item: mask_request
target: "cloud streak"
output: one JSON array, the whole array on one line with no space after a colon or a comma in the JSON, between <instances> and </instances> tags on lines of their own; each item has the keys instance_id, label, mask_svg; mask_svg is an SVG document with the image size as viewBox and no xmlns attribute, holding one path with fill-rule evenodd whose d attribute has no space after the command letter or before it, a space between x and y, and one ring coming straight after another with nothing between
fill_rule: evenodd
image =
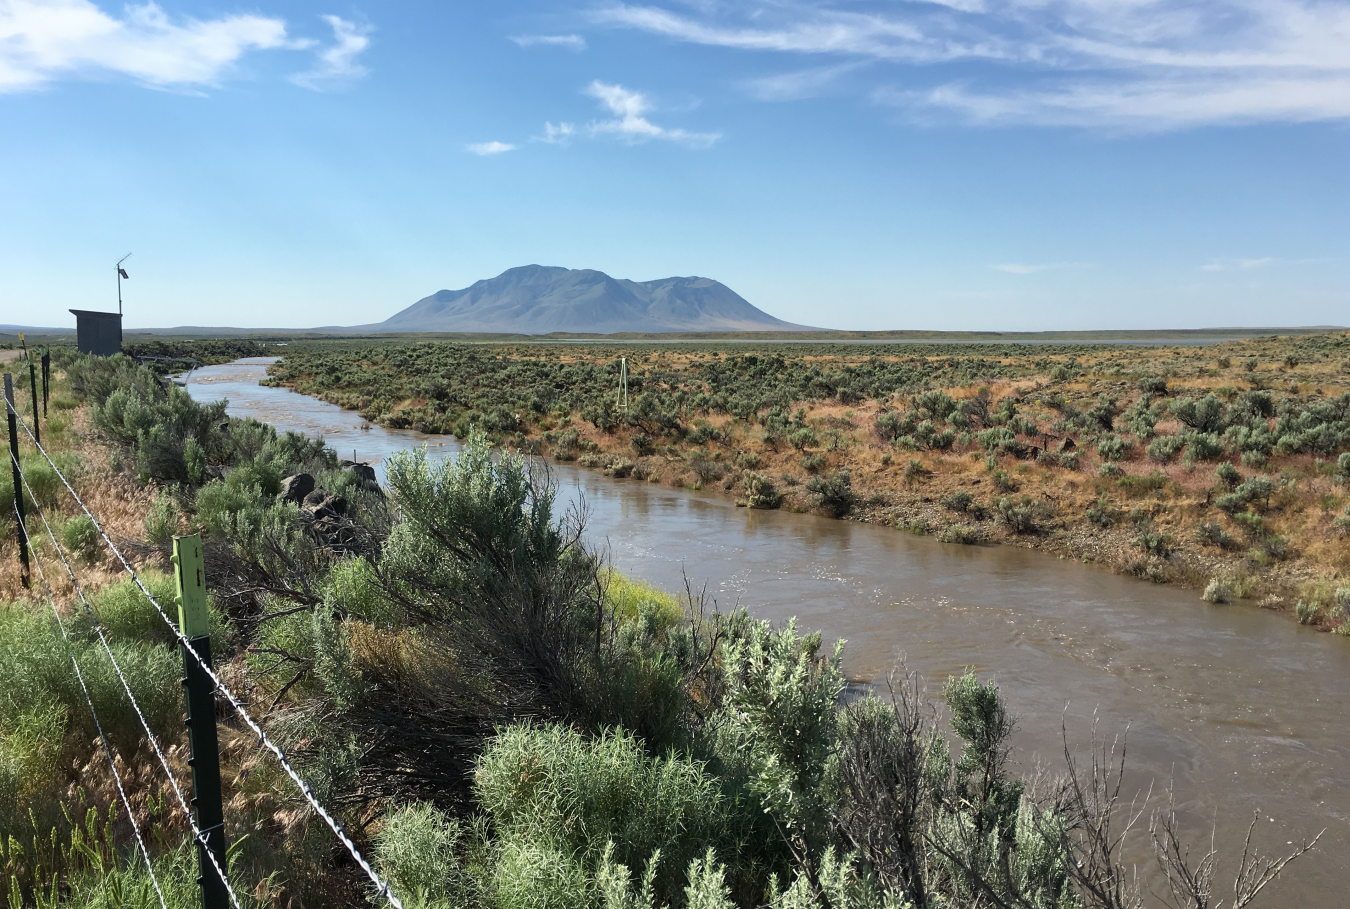
<instances>
[{"instance_id":1,"label":"cloud streak","mask_svg":"<svg viewBox=\"0 0 1350 909\"><path fill-rule=\"evenodd\" d=\"M739 4L704 4L695 9L618 3L592 13L596 24L649 33L677 41L763 53L889 63L906 67L891 83L874 86L873 99L925 118L943 117L971 123L1100 126L1148 131L1213 124L1350 119L1350 3L1345 0L954 0L940 3L836 3L831 0L749 0ZM819 91L826 68L749 84L752 95L789 97ZM948 71L962 64L959 78Z\"/></svg>"},{"instance_id":2,"label":"cloud streak","mask_svg":"<svg viewBox=\"0 0 1350 909\"><path fill-rule=\"evenodd\" d=\"M525 35L511 36L507 39L523 48L538 46L555 46L564 47L576 51L586 50L587 45L584 39L580 35L572 34L564 35Z\"/></svg>"},{"instance_id":3,"label":"cloud streak","mask_svg":"<svg viewBox=\"0 0 1350 909\"><path fill-rule=\"evenodd\" d=\"M617 84L608 84L597 80L587 87L586 94L597 99L614 116L610 119L592 121L587 127L592 135L610 134L618 136L631 143L638 143L653 139L672 141L696 148L708 148L721 137L719 133L700 133L662 127L653 123L645 116L651 109L651 103L644 93L627 89Z\"/></svg>"},{"instance_id":4,"label":"cloud streak","mask_svg":"<svg viewBox=\"0 0 1350 909\"><path fill-rule=\"evenodd\" d=\"M543 136L533 137L532 141L561 145L567 144L575 133L575 128L573 124L566 122L555 124L551 122L546 122Z\"/></svg>"},{"instance_id":5,"label":"cloud streak","mask_svg":"<svg viewBox=\"0 0 1350 909\"><path fill-rule=\"evenodd\" d=\"M515 150L515 145L494 140L487 142L471 144L466 147L470 153L480 156L492 156Z\"/></svg>"},{"instance_id":6,"label":"cloud streak","mask_svg":"<svg viewBox=\"0 0 1350 909\"><path fill-rule=\"evenodd\" d=\"M1018 275L1028 275L1053 270L1080 268L1090 268L1092 263L1068 262L1057 262L1055 263L1031 264L1012 263L994 264L989 267L1006 273Z\"/></svg>"},{"instance_id":7,"label":"cloud streak","mask_svg":"<svg viewBox=\"0 0 1350 909\"><path fill-rule=\"evenodd\" d=\"M292 81L301 86L315 90L321 90L358 79L368 74L366 68L357 62L357 57L366 50L369 44L370 27L351 22L334 15L323 15L323 19L334 31L334 44L319 51L316 65L308 71L292 76Z\"/></svg>"},{"instance_id":8,"label":"cloud streak","mask_svg":"<svg viewBox=\"0 0 1350 909\"><path fill-rule=\"evenodd\" d=\"M1273 266L1302 265L1318 265L1330 263L1334 260L1323 258L1284 259L1275 257L1261 257L1259 258L1223 258L1215 259L1201 266L1201 270L1206 272L1245 271Z\"/></svg>"}]
</instances>

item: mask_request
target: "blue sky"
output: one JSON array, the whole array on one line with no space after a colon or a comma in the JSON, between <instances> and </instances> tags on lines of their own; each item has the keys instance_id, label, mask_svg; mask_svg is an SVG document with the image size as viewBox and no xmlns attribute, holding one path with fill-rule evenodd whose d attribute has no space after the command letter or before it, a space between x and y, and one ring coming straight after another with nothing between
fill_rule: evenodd
<instances>
[{"instance_id":1,"label":"blue sky","mask_svg":"<svg viewBox=\"0 0 1350 909\"><path fill-rule=\"evenodd\" d=\"M826 327L1008 330L1350 324L1350 0L945 0L936 3L682 0L334 5L265 0L117 5L101 0L0 1L0 323L72 325L67 309L115 307L114 262L128 250L127 326L302 327L379 321L423 296L530 263L595 268L637 281L691 273L719 279L776 317Z\"/></svg>"}]
</instances>

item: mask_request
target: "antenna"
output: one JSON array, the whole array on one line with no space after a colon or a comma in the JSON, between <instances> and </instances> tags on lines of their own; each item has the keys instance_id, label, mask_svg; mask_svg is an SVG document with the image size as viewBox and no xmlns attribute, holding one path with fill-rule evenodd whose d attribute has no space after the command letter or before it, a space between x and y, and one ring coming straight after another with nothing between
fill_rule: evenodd
<instances>
[{"instance_id":1,"label":"antenna","mask_svg":"<svg viewBox=\"0 0 1350 909\"><path fill-rule=\"evenodd\" d=\"M117 273L119 313L121 317L123 307L121 289L121 282L123 278L129 279L129 276L122 267L122 263L131 257L132 253L130 252L117 261L115 268Z\"/></svg>"}]
</instances>

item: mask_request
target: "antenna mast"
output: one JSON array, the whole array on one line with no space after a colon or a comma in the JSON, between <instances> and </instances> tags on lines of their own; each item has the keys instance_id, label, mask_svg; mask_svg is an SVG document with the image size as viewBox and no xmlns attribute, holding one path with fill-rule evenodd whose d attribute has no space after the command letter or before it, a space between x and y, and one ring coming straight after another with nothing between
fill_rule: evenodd
<instances>
[{"instance_id":1,"label":"antenna mast","mask_svg":"<svg viewBox=\"0 0 1350 909\"><path fill-rule=\"evenodd\" d=\"M620 365L616 405L618 410L627 411L628 407L628 370L626 358L620 358Z\"/></svg>"},{"instance_id":2,"label":"antenna mast","mask_svg":"<svg viewBox=\"0 0 1350 909\"><path fill-rule=\"evenodd\" d=\"M130 278L122 267L122 263L132 256L130 252L116 262L116 264L118 290L119 316L121 316L123 307L121 289L121 282L124 277Z\"/></svg>"}]
</instances>

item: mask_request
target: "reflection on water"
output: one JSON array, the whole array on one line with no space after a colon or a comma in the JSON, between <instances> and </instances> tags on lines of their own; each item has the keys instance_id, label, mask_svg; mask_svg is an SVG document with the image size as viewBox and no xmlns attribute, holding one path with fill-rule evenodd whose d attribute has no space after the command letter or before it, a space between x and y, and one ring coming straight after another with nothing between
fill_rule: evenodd
<instances>
[{"instance_id":1,"label":"reflection on water","mask_svg":"<svg viewBox=\"0 0 1350 909\"><path fill-rule=\"evenodd\" d=\"M1230 848L1257 807L1274 819L1259 826L1260 843L1273 849L1329 828L1318 850L1278 885L1281 904L1328 908L1345 904L1337 894L1350 884L1350 865L1341 860L1350 844L1350 640L1307 630L1275 615L1245 606L1209 607L1194 592L1162 587L1015 547L963 547L910 536L892 529L780 512L747 511L720 497L606 477L564 464L551 464L564 503L585 503L591 542L605 546L619 569L670 589L705 586L723 608L739 605L775 622L796 615L803 627L848 640L846 670L857 678L882 678L902 656L937 688L948 675L969 666L995 675L1018 715L1022 762L1058 762L1061 721L1066 722L1073 747L1083 748L1094 713L1107 736L1128 731L1132 788L1174 781L1183 819L1198 841L1217 817ZM188 389L199 400L230 399L229 412L325 438L340 454L377 464L395 451L417 445L448 453L457 449L451 438L374 427L363 432L359 415L289 391L257 386L269 359L199 369ZM1136 839L1133 854L1143 861L1146 833Z\"/></svg>"}]
</instances>

